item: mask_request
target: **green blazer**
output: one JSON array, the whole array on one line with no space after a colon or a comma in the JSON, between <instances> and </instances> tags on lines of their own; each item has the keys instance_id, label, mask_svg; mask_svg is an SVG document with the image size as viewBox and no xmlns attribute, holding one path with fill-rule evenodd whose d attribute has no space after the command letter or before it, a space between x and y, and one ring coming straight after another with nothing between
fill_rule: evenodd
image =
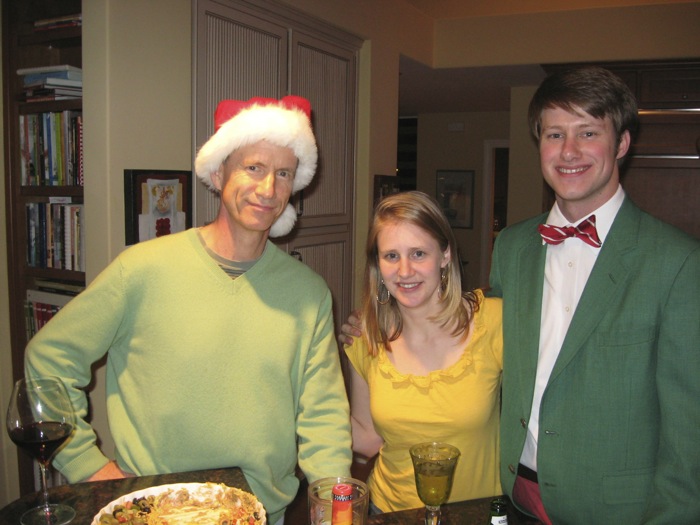
<instances>
[{"instance_id":1,"label":"green blazer","mask_svg":"<svg viewBox=\"0 0 700 525\"><path fill-rule=\"evenodd\" d=\"M626 198L608 234L582 295L542 399L538 443L538 477L543 503L554 524L675 524L700 524L700 242L641 211ZM501 476L504 492L511 495L526 435L536 372L546 248L536 229L547 218L545 214L503 230L495 242L490 282L492 295L503 296L504 352L503 400L501 431Z\"/></svg>"}]
</instances>

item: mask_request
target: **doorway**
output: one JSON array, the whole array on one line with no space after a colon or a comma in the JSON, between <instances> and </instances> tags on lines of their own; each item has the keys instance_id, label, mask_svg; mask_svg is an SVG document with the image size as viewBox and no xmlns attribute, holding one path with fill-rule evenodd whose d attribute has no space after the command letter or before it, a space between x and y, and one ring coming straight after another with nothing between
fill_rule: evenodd
<instances>
[{"instance_id":1,"label":"doorway","mask_svg":"<svg viewBox=\"0 0 700 525\"><path fill-rule=\"evenodd\" d=\"M482 286L487 286L489 277L493 244L497 235L507 224L509 153L509 140L484 140L484 156L482 208L481 259L479 281Z\"/></svg>"}]
</instances>

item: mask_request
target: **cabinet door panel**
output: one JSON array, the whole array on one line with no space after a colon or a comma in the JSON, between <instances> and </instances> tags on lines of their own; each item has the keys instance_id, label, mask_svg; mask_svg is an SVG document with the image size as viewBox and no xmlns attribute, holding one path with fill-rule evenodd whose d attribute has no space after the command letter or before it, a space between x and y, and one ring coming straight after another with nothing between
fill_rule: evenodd
<instances>
[{"instance_id":1,"label":"cabinet door panel","mask_svg":"<svg viewBox=\"0 0 700 525\"><path fill-rule=\"evenodd\" d=\"M623 187L632 200L641 208L656 217L675 226L693 236L700 239L700 189L700 159L681 159L658 157L654 158L629 158L621 181Z\"/></svg>"},{"instance_id":2,"label":"cabinet door panel","mask_svg":"<svg viewBox=\"0 0 700 525\"><path fill-rule=\"evenodd\" d=\"M291 70L291 83L290 92L306 97L311 101L313 124L319 150L319 166L313 182L297 199L297 209L300 216L300 228L338 224L348 224L352 222L355 128L356 57L354 52L317 39L298 31L293 33L290 58Z\"/></svg>"},{"instance_id":3,"label":"cabinet door panel","mask_svg":"<svg viewBox=\"0 0 700 525\"><path fill-rule=\"evenodd\" d=\"M346 319L350 310L350 302L352 267L352 256L351 233L340 233L322 234L305 237L299 236L289 243L290 253L298 258L319 274L324 277L333 296L334 310L334 318L337 332L341 323Z\"/></svg>"}]
</instances>

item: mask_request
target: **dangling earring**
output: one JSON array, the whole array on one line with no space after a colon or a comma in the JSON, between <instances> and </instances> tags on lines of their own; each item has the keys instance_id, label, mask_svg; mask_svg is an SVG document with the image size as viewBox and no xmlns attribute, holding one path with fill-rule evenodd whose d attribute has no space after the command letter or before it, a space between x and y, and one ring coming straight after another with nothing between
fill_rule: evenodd
<instances>
[{"instance_id":1,"label":"dangling earring","mask_svg":"<svg viewBox=\"0 0 700 525\"><path fill-rule=\"evenodd\" d=\"M390 292L389 292L384 283L383 279L380 280L377 290L376 300L378 304L383 305L388 304L391 298Z\"/></svg>"},{"instance_id":2,"label":"dangling earring","mask_svg":"<svg viewBox=\"0 0 700 525\"><path fill-rule=\"evenodd\" d=\"M447 286L449 281L449 273L446 267L441 268L441 273L440 284L438 290L438 298L442 300L444 292L447 290Z\"/></svg>"}]
</instances>

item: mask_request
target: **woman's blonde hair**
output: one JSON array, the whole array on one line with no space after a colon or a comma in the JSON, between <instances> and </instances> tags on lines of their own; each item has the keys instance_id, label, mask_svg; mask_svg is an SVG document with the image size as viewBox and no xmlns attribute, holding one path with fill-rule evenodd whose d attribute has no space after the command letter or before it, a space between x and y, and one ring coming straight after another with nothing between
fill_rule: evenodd
<instances>
[{"instance_id":1,"label":"woman's blonde hair","mask_svg":"<svg viewBox=\"0 0 700 525\"><path fill-rule=\"evenodd\" d=\"M416 191L411 191L391 195L380 201L375 209L367 240L362 313L363 334L365 338L371 355L377 355L380 344L390 351L390 343L399 337L403 328L403 322L396 300L390 296L381 281L378 252L378 235L387 224L398 223L408 223L420 228L436 240L443 254L449 247L451 256L442 274L440 296L441 310L431 320L444 327L452 326L452 336L461 334L466 338L472 315L478 308L478 297L472 292L463 292L462 287L461 268L456 240L448 221L437 202L431 197L424 193Z\"/></svg>"}]
</instances>

